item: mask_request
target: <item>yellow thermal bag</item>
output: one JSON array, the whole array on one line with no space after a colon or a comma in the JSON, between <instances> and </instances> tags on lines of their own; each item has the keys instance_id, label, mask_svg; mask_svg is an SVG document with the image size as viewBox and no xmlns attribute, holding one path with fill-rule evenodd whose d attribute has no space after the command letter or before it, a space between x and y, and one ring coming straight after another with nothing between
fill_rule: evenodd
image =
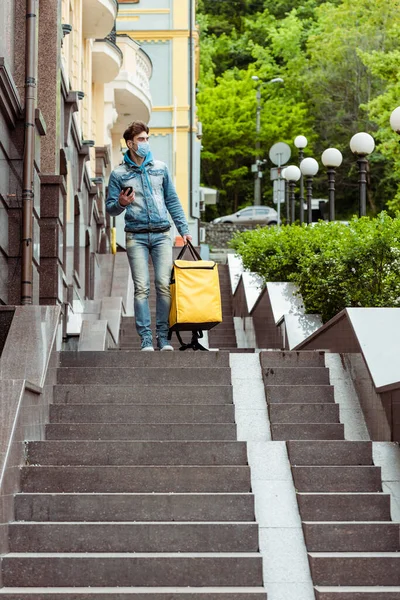
<instances>
[{"instance_id":1,"label":"yellow thermal bag","mask_svg":"<svg viewBox=\"0 0 400 600\"><path fill-rule=\"evenodd\" d=\"M169 318L170 329L169 338L173 331L190 331L199 333L204 330L208 330L222 322L222 310L218 271L216 262L203 260L189 241L187 245L173 263L170 285L171 295L171 306ZM182 260L181 258L188 247L193 260Z\"/></svg>"}]
</instances>

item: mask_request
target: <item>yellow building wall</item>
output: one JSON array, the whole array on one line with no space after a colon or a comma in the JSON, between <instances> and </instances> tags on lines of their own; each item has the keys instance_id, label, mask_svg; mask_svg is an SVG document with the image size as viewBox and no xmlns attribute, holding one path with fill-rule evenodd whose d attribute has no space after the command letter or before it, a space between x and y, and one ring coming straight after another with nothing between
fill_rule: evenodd
<instances>
[{"instance_id":1,"label":"yellow building wall","mask_svg":"<svg viewBox=\"0 0 400 600\"><path fill-rule=\"evenodd\" d=\"M144 3L133 7L120 6L120 11L118 21L121 22L120 33L130 34L136 40L140 41L157 42L170 39L172 46L172 83L171 90L172 102L176 104L176 137L174 133L174 106L156 105L152 110L157 111L169 110L172 114L172 119L169 127L162 127L152 128L151 135L155 136L162 135L168 135L172 137L174 161L174 165L170 164L171 172L175 167L175 183L177 192L187 216L190 217L189 196L189 91L189 0L173 0L172 11L172 29L164 30L142 30L133 26L133 32L126 27L127 22L137 21L142 13L160 12L167 12L167 9L154 9L150 6L146 7ZM194 28L193 35L193 51L195 52L198 33ZM194 5L196 0L192 0Z\"/></svg>"}]
</instances>

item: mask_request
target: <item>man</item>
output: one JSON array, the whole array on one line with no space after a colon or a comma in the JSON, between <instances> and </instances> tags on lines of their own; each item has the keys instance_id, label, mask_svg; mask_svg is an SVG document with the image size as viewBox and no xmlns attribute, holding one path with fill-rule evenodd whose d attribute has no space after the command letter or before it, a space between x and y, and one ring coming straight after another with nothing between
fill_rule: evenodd
<instances>
[{"instance_id":1,"label":"man","mask_svg":"<svg viewBox=\"0 0 400 600\"><path fill-rule=\"evenodd\" d=\"M112 172L109 181L106 208L109 215L116 216L125 211L126 248L134 283L134 305L136 328L141 340L141 351L154 351L148 297L150 292L149 257L151 257L155 273L156 301L156 332L158 348L163 351L173 349L167 339L169 326L168 322L171 298L169 284L172 265L172 244L170 233L169 213L185 243L191 239L186 218L165 163L154 159L149 144L149 127L141 121L133 121L125 131L124 136L128 149L124 156L123 163Z\"/></svg>"}]
</instances>

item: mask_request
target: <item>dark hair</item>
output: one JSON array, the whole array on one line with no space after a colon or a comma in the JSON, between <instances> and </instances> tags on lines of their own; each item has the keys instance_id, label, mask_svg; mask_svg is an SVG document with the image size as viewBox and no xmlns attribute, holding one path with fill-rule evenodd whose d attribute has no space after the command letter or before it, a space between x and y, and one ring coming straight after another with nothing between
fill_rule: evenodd
<instances>
[{"instance_id":1,"label":"dark hair","mask_svg":"<svg viewBox=\"0 0 400 600\"><path fill-rule=\"evenodd\" d=\"M123 135L126 143L129 140L133 140L134 137L144 131L148 134L149 132L149 127L142 121L137 120L132 122L125 131Z\"/></svg>"}]
</instances>

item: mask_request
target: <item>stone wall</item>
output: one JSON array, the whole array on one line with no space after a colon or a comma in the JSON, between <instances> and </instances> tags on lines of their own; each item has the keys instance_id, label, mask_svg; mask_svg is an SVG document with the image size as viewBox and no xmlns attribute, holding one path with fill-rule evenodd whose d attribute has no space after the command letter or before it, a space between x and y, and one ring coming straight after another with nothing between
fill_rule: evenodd
<instances>
[{"instance_id":1,"label":"stone wall","mask_svg":"<svg viewBox=\"0 0 400 600\"><path fill-rule=\"evenodd\" d=\"M256 229L260 225L240 225L225 223L211 224L213 223L201 223L201 227L204 227L206 231L206 236L205 243L210 245L211 248L227 248L229 242L237 231L241 232L247 230Z\"/></svg>"}]
</instances>

